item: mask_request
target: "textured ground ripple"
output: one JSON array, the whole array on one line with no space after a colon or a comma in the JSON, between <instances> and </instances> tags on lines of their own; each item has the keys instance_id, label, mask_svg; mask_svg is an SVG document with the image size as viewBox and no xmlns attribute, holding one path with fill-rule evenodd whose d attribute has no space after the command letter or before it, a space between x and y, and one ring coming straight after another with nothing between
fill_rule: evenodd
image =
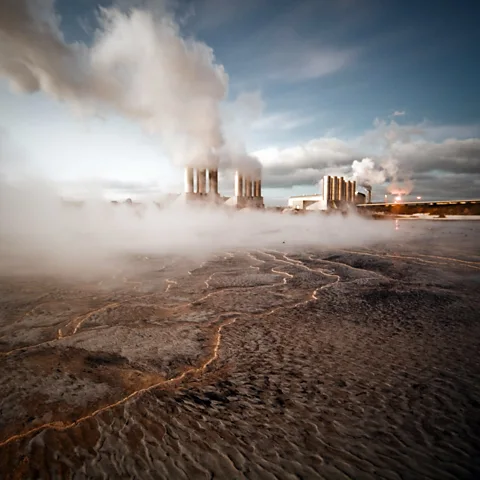
<instances>
[{"instance_id":1,"label":"textured ground ripple","mask_svg":"<svg viewBox=\"0 0 480 480\"><path fill-rule=\"evenodd\" d=\"M281 479L316 478L455 479L480 478L480 317L478 244L467 250L462 229L462 253L455 256L455 232L445 234L446 249L442 255L442 233L437 230L426 251L409 244L354 250L225 252L202 263L173 259L143 258L131 261L139 267L106 282L67 284L50 279L1 278L0 285L0 478L218 478Z\"/></svg>"}]
</instances>

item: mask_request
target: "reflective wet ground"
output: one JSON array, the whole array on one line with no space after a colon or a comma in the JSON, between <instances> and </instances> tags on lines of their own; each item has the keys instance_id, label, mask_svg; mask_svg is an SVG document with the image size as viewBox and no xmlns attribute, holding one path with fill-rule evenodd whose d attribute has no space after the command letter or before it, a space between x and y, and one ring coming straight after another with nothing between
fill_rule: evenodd
<instances>
[{"instance_id":1,"label":"reflective wet ground","mask_svg":"<svg viewBox=\"0 0 480 480\"><path fill-rule=\"evenodd\" d=\"M6 276L0 278L0 478L276 478L283 479L314 478L459 479L480 477L480 222L432 222L418 234L420 222L399 221L399 240L366 249L297 249L221 252L201 262L179 258L137 257L128 260L129 267L114 277L93 282L61 281L55 278Z\"/></svg>"}]
</instances>

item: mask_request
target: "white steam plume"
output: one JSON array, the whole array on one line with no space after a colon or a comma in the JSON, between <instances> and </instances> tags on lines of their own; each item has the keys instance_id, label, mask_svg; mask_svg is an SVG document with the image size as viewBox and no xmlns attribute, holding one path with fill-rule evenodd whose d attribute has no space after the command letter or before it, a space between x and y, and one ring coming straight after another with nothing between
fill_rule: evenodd
<instances>
[{"instance_id":1,"label":"white steam plume","mask_svg":"<svg viewBox=\"0 0 480 480\"><path fill-rule=\"evenodd\" d=\"M409 194L412 192L414 185L412 180L408 179L402 181L395 181L388 185L387 190L390 194L398 196L404 196Z\"/></svg>"},{"instance_id":2,"label":"white steam plume","mask_svg":"<svg viewBox=\"0 0 480 480\"><path fill-rule=\"evenodd\" d=\"M385 162L378 167L371 158L365 158L360 161L355 160L352 164L352 175L360 185L368 187L375 185L379 185L384 183L395 177L397 173L397 167L395 163L391 161L389 162Z\"/></svg>"},{"instance_id":3,"label":"white steam plume","mask_svg":"<svg viewBox=\"0 0 480 480\"><path fill-rule=\"evenodd\" d=\"M248 132L252 127L253 123L262 115L265 105L260 92L257 91L240 94L234 102L225 106L224 113L224 118L226 119L224 132L226 142L224 147L220 153L220 161L222 166L227 168L240 170L245 175L259 178L262 169L262 165L258 158L253 155L248 153L244 140Z\"/></svg>"},{"instance_id":4,"label":"white steam plume","mask_svg":"<svg viewBox=\"0 0 480 480\"><path fill-rule=\"evenodd\" d=\"M352 164L352 175L360 185L370 189L375 185L379 185L390 182L387 188L387 192L394 195L402 196L410 194L414 186L413 181L408 178L399 178L398 164L392 160L386 161L378 167L373 160L369 158L365 158L360 161L355 160Z\"/></svg>"},{"instance_id":5,"label":"white steam plume","mask_svg":"<svg viewBox=\"0 0 480 480\"><path fill-rule=\"evenodd\" d=\"M168 11L164 2L157 3L155 11L135 7L127 12L114 7L101 9L98 18L99 23L92 45L66 43L59 27L59 19L55 12L53 0L0 0L0 75L8 78L15 89L24 92L42 91L58 100L67 102L78 111L94 114L110 109L141 123L148 131L159 135L167 152L175 163L204 167L218 164L218 151L224 144L220 114L220 105L227 93L228 77L222 65L216 63L212 49L203 43L190 38L183 38L178 25Z\"/></svg>"}]
</instances>

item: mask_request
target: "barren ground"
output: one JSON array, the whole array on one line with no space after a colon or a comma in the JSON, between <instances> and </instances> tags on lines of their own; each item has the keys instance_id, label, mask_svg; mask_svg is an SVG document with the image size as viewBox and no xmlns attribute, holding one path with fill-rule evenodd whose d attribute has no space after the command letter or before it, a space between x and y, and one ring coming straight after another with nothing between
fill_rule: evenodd
<instances>
[{"instance_id":1,"label":"barren ground","mask_svg":"<svg viewBox=\"0 0 480 480\"><path fill-rule=\"evenodd\" d=\"M220 253L201 264L179 258L136 257L125 260L125 270L114 277L93 282L73 282L50 277L0 276L0 478L169 478L253 478L281 479L316 478L455 479L480 478L480 224L476 222L433 223L422 237L413 235L420 222L400 221L400 228L412 232L397 243L353 250L275 250Z\"/></svg>"}]
</instances>

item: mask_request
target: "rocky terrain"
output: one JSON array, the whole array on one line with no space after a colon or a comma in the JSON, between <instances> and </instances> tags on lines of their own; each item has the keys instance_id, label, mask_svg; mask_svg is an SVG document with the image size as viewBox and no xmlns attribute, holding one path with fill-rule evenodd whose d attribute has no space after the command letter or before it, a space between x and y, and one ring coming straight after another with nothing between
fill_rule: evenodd
<instances>
[{"instance_id":1,"label":"rocky terrain","mask_svg":"<svg viewBox=\"0 0 480 480\"><path fill-rule=\"evenodd\" d=\"M203 261L139 256L125 259L125 268L114 276L93 281L74 281L48 276L2 275L0 281L0 478L99 478L186 479L233 478L300 479L312 478L459 479L480 478L480 261L480 225L475 222L432 223L420 237L416 232L419 222L400 221L401 241L368 249L303 249L259 250L220 252Z\"/></svg>"}]
</instances>

